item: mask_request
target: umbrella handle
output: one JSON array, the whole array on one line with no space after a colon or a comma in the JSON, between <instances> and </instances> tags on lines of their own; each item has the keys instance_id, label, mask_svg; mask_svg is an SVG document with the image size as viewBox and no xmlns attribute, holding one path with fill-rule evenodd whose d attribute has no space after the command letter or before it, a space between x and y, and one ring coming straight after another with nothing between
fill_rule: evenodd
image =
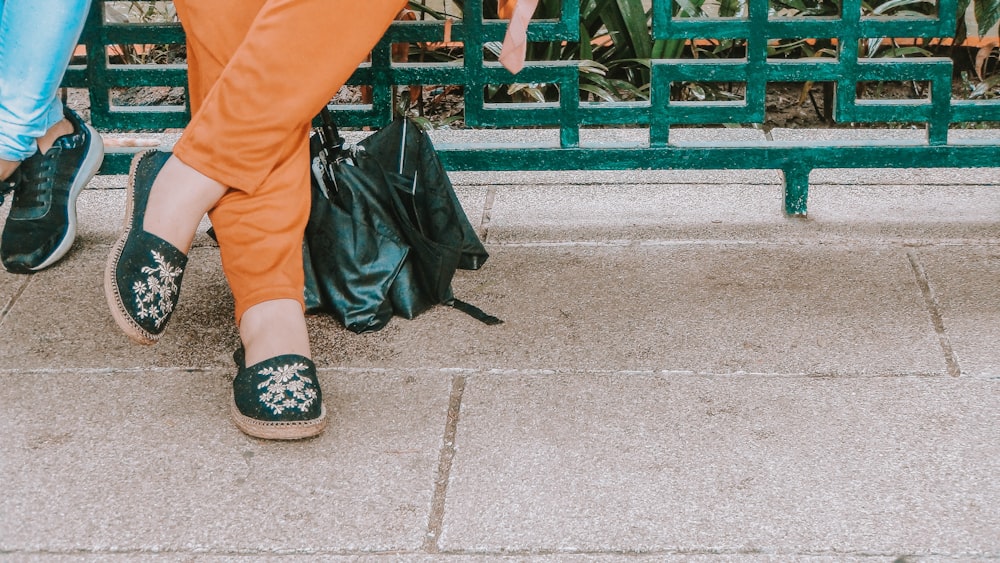
<instances>
[{"instance_id":1,"label":"umbrella handle","mask_svg":"<svg viewBox=\"0 0 1000 563\"><path fill-rule=\"evenodd\" d=\"M320 112L320 116L323 123L320 129L324 146L334 152L338 152L342 151L346 140L340 136L332 115L328 107L324 106Z\"/></svg>"}]
</instances>

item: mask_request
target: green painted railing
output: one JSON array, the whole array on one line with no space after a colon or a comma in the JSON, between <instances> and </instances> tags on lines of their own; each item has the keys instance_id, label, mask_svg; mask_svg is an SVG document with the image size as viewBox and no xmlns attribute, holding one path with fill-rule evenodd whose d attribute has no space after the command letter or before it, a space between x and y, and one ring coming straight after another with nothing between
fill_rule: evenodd
<instances>
[{"instance_id":1,"label":"green painted railing","mask_svg":"<svg viewBox=\"0 0 1000 563\"><path fill-rule=\"evenodd\" d=\"M578 96L580 77L577 61L531 62L515 77L496 62L484 59L485 43L502 41L507 22L482 19L482 0L466 0L464 19L451 24L450 41L463 43L463 59L440 63L392 63L391 46L395 43L442 42L446 32L442 21L396 22L372 53L371 62L360 66L348 84L372 86L370 105L331 105L341 127L382 126L392 119L395 85L459 85L464 93L464 123L471 128L558 128L559 140L549 145L507 143L439 146L446 166L451 170L696 169L777 169L784 173L786 214L805 215L810 171L820 168L1000 167L1000 138L975 141L954 140L953 125L968 122L1000 122L1000 100L952 100L953 62L947 58L862 58L856 48L838 48L836 58L769 59L768 41L795 38L833 40L835 45L854 46L866 38L946 38L955 32L956 0L938 0L938 17L863 17L861 0L844 0L840 17L772 17L766 0L749 0L745 16L733 18L672 18L672 0L653 0L652 25L654 39L743 39L746 55L738 59L652 59L649 101L628 102L584 102ZM183 43L184 36L179 24L126 24L105 22L103 1L94 3L82 41L87 46L87 64L70 67L64 84L90 89L92 123L103 130L156 130L184 127L190 114L184 106L119 107L110 103L112 89L145 86L183 87L186 79L184 65L142 65L108 64L108 46ZM815 142L808 144L767 141L749 142L682 143L672 140L671 128L728 124L762 124L765 120L765 95L768 82L832 82L835 94L833 116L836 123L920 123L927 135L920 141ZM556 84L561 95L555 103L489 103L486 98L487 86L516 83ZM671 85L688 81L740 83L746 87L743 100L690 102L671 99ZM564 0L560 20L533 21L529 28L529 41L578 41L579 0ZM915 100L857 99L858 84L882 81L918 81L929 85L927 97ZM648 143L623 145L581 143L581 127L623 127L648 129ZM107 156L104 173L120 173L128 168L130 149L115 149Z\"/></svg>"}]
</instances>

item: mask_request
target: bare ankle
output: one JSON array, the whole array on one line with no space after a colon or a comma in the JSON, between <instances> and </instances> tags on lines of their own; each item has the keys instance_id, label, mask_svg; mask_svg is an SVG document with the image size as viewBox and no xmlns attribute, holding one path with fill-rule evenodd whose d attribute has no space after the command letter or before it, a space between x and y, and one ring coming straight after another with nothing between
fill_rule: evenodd
<instances>
[{"instance_id":1,"label":"bare ankle","mask_svg":"<svg viewBox=\"0 0 1000 563\"><path fill-rule=\"evenodd\" d=\"M197 229L203 217L226 191L226 187L212 180L186 165L174 156L163 167L155 180L151 190L144 220L144 230L165 240L187 254L193 241Z\"/></svg>"},{"instance_id":2,"label":"bare ankle","mask_svg":"<svg viewBox=\"0 0 1000 563\"><path fill-rule=\"evenodd\" d=\"M244 313L240 321L240 335L246 351L245 365L250 366L279 355L294 354L309 358L311 356L307 329L301 304L297 300L287 299L277 299L253 305Z\"/></svg>"},{"instance_id":3,"label":"bare ankle","mask_svg":"<svg viewBox=\"0 0 1000 563\"><path fill-rule=\"evenodd\" d=\"M20 165L20 161L11 161L0 159L0 181L4 181L8 179Z\"/></svg>"},{"instance_id":4,"label":"bare ankle","mask_svg":"<svg viewBox=\"0 0 1000 563\"><path fill-rule=\"evenodd\" d=\"M73 124L64 118L49 129L41 138L37 139L38 151L44 154L49 150L58 138L67 135L74 133Z\"/></svg>"}]
</instances>

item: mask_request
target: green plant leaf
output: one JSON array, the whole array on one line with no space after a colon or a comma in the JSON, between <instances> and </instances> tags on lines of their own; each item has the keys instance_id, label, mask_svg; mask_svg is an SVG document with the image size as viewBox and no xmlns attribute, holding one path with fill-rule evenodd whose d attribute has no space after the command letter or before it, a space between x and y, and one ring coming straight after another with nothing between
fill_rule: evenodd
<instances>
[{"instance_id":1,"label":"green plant leaf","mask_svg":"<svg viewBox=\"0 0 1000 563\"><path fill-rule=\"evenodd\" d=\"M578 48L579 54L579 60L584 61L593 60L594 56L592 44L593 39L583 23L581 21L580 28L580 40Z\"/></svg>"},{"instance_id":2,"label":"green plant leaf","mask_svg":"<svg viewBox=\"0 0 1000 563\"><path fill-rule=\"evenodd\" d=\"M896 47L890 48L879 55L883 57L903 57L913 55L928 56L932 56L931 52L925 49L915 46L909 46L905 47Z\"/></svg>"},{"instance_id":3,"label":"green plant leaf","mask_svg":"<svg viewBox=\"0 0 1000 563\"><path fill-rule=\"evenodd\" d=\"M507 93L513 98L524 98L532 100L536 102L546 102L544 91L546 85L518 83L508 86Z\"/></svg>"},{"instance_id":4,"label":"green plant leaf","mask_svg":"<svg viewBox=\"0 0 1000 563\"><path fill-rule=\"evenodd\" d=\"M591 84L580 84L580 90L592 94L599 99L608 102L612 102L617 101L617 96L607 89Z\"/></svg>"},{"instance_id":5,"label":"green plant leaf","mask_svg":"<svg viewBox=\"0 0 1000 563\"><path fill-rule=\"evenodd\" d=\"M596 61L590 60L581 60L578 65L578 69L581 74L596 75L604 76L607 74L608 68L604 65Z\"/></svg>"},{"instance_id":6,"label":"green plant leaf","mask_svg":"<svg viewBox=\"0 0 1000 563\"><path fill-rule=\"evenodd\" d=\"M978 29L978 33L981 38L1000 20L1000 0L973 0L975 18Z\"/></svg>"},{"instance_id":7,"label":"green plant leaf","mask_svg":"<svg viewBox=\"0 0 1000 563\"><path fill-rule=\"evenodd\" d=\"M923 4L928 8L933 9L935 4L928 0L890 0L875 7L871 12L876 15L902 15L899 9L903 7L910 7ZM924 15L924 11L921 11L911 15Z\"/></svg>"},{"instance_id":8,"label":"green plant leaf","mask_svg":"<svg viewBox=\"0 0 1000 563\"><path fill-rule=\"evenodd\" d=\"M649 19L643 6L641 0L617 0L617 5L623 19L626 31L636 58L650 58L652 46L652 39L649 27Z\"/></svg>"},{"instance_id":9,"label":"green plant leaf","mask_svg":"<svg viewBox=\"0 0 1000 563\"><path fill-rule=\"evenodd\" d=\"M587 82L581 85L581 90L585 90L593 93L606 101L615 101L631 99L637 99L648 100L648 95L643 88L638 88L626 81L615 79L608 79L599 75L588 75L580 77ZM598 88L602 93L593 92L590 88ZM606 94L610 98L604 98ZM589 87L584 89L584 85Z\"/></svg>"},{"instance_id":10,"label":"green plant leaf","mask_svg":"<svg viewBox=\"0 0 1000 563\"><path fill-rule=\"evenodd\" d=\"M956 31L954 39L954 44L958 45L964 43L967 37L968 30L965 20L965 14L971 4L971 0L957 0L956 17Z\"/></svg>"},{"instance_id":11,"label":"green plant leaf","mask_svg":"<svg viewBox=\"0 0 1000 563\"><path fill-rule=\"evenodd\" d=\"M733 17L741 13L743 5L743 0L719 0L719 17Z\"/></svg>"},{"instance_id":12,"label":"green plant leaf","mask_svg":"<svg viewBox=\"0 0 1000 563\"><path fill-rule=\"evenodd\" d=\"M703 15L702 7L703 3L695 0L676 0L675 5L680 9L676 15L680 17L698 17Z\"/></svg>"}]
</instances>

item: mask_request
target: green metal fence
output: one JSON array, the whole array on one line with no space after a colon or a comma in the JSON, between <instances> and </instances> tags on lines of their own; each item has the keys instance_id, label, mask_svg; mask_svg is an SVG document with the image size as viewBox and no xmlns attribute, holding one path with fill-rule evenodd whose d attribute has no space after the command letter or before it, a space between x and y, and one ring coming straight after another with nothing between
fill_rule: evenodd
<instances>
[{"instance_id":1,"label":"green metal fence","mask_svg":"<svg viewBox=\"0 0 1000 563\"><path fill-rule=\"evenodd\" d=\"M511 143L439 146L449 170L698 169L776 169L784 172L786 213L805 215L810 171L820 168L1000 167L1000 138L975 141L954 140L954 125L966 122L1000 122L1000 100L952 99L953 62L947 58L866 58L858 56L858 42L868 38L945 38L955 31L956 0L938 0L937 17L863 17L861 0L843 0L839 17L775 17L769 13L768 0L748 0L744 16L728 18L672 18L673 0L653 0L651 21L654 39L739 39L746 45L745 56L733 59L652 59L649 100L626 102L587 102L579 96L580 73L577 61L531 62L514 78L488 55L487 43L501 41L507 22L481 18L483 0L467 0L464 19L451 24L450 39L463 45L461 60L436 63L392 63L391 48L394 43L441 42L445 37L445 24L440 21L396 22L372 53L371 61L358 68L348 84L371 86L371 104L332 106L342 127L380 126L392 119L394 86L416 84L461 86L464 98L464 123L471 128L557 128L560 138L549 145ZM93 124L102 129L159 129L184 127L189 115L185 107L165 106L120 107L109 103L114 89L142 86L185 86L184 65L110 64L108 46L183 43L183 31L177 23L106 23L101 0L95 2L82 40L87 48L87 64L70 67L64 84L89 89ZM833 116L837 123L918 123L927 134L920 141L783 143L774 141L697 143L676 142L671 132L681 127L763 123L766 116L765 92L769 82L832 82L835 94ZM578 0L564 0L560 19L531 22L529 41L577 41L580 15ZM742 83L745 94L737 100L695 102L672 99L671 85L690 81ZM558 101L531 103L492 103L485 97L488 86L516 83L557 84ZM835 58L777 59L768 57L768 41L793 38L832 40L839 47ZM929 85L927 95L917 100L858 99L857 85L883 81L917 81ZM581 143L582 127L648 129L648 142L617 145ZM104 173L119 173L127 169L129 149L118 149L107 156Z\"/></svg>"}]
</instances>

